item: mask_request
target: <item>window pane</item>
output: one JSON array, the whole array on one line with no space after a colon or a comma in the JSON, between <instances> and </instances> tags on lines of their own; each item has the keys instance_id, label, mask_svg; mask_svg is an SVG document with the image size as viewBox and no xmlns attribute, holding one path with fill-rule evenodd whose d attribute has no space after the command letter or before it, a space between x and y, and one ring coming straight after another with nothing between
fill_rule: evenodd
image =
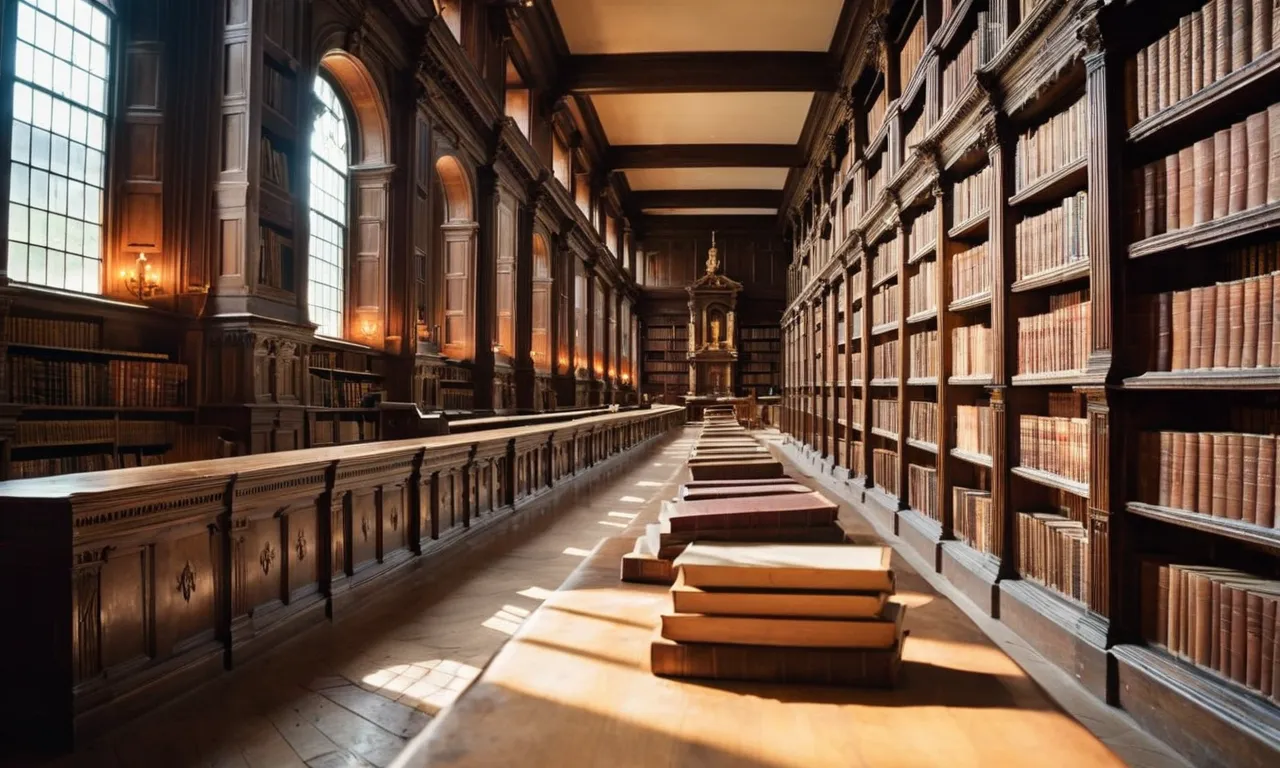
<instances>
[{"instance_id":1,"label":"window pane","mask_svg":"<svg viewBox=\"0 0 1280 768\"><path fill-rule=\"evenodd\" d=\"M102 201L105 178L105 133L110 53L110 17L87 0L17 0L17 44L15 68L9 241L10 273L15 279L81 291L99 291L102 252Z\"/></svg>"}]
</instances>

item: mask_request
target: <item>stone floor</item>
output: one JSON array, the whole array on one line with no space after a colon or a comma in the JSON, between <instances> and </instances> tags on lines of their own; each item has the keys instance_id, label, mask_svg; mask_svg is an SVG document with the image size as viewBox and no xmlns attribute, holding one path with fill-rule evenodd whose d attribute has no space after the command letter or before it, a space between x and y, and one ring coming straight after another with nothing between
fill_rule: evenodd
<instances>
[{"instance_id":1,"label":"stone floor","mask_svg":"<svg viewBox=\"0 0 1280 768\"><path fill-rule=\"evenodd\" d=\"M634 454L468 540L412 577L416 595L395 606L374 608L347 623L315 629L295 644L261 658L180 701L137 720L48 765L52 768L229 766L261 768L388 765L406 743L464 690L511 634L605 537L620 534L636 516L654 516L659 502L674 495L694 433L690 427ZM1131 766L1183 766L1178 756L1136 729L1124 715L1090 698L1064 674L1049 665L999 623L986 619L933 575L912 573L909 578L921 592L934 590L951 599L973 623L976 643L985 631L1002 652L1010 674L1030 676L1057 703ZM869 534L870 527L850 511L841 518L852 529ZM917 571L924 565L901 553Z\"/></svg>"},{"instance_id":2,"label":"stone floor","mask_svg":"<svg viewBox=\"0 0 1280 768\"><path fill-rule=\"evenodd\" d=\"M121 727L67 757L50 763L50 768L142 767L283 768L387 765L431 717L454 700L517 627L605 537L617 534L640 510L674 495L693 436L676 433L571 485L563 491L462 543L413 577L417 596L403 606L370 609L371 614L309 632L300 642L263 657L178 702Z\"/></svg>"}]
</instances>

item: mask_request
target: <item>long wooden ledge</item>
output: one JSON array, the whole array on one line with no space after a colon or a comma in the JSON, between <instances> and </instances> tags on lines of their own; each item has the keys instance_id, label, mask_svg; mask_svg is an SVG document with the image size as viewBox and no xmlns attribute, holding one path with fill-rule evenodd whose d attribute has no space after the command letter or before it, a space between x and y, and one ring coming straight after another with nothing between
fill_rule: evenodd
<instances>
[{"instance_id":1,"label":"long wooden ledge","mask_svg":"<svg viewBox=\"0 0 1280 768\"><path fill-rule=\"evenodd\" d=\"M317 622L338 617L423 556L597 464L684 423L684 408L663 406L542 425L0 483L0 615L11 620L0 668L7 694L0 698L0 740L14 746L67 747L79 731L93 731L163 701Z\"/></svg>"},{"instance_id":2,"label":"long wooden ledge","mask_svg":"<svg viewBox=\"0 0 1280 768\"><path fill-rule=\"evenodd\" d=\"M973 623L895 554L900 599L911 604L902 680L895 691L667 680L649 673L649 644L669 599L666 587L621 583L618 579L618 559L632 548L632 536L608 539L517 631L468 690L411 742L392 768L482 768L510 765L544 768L563 766L751 766L756 768L949 765L987 768L1032 763L1038 766L1118 766L1124 764L1081 725L1060 711L1011 659L996 648ZM842 522L857 536L874 535L844 507ZM636 534L658 513L654 504L627 531Z\"/></svg>"}]
</instances>

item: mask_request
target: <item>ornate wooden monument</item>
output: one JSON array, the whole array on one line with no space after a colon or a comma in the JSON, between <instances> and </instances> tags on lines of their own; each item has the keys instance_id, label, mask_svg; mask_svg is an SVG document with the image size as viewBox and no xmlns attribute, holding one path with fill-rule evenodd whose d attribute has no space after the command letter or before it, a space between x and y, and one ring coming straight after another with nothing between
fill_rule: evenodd
<instances>
[{"instance_id":1,"label":"ornate wooden monument","mask_svg":"<svg viewBox=\"0 0 1280 768\"><path fill-rule=\"evenodd\" d=\"M689 396L731 396L734 390L733 373L737 357L734 340L736 299L743 286L717 271L719 267L718 253L713 232L704 275L686 288L689 294L690 325L688 334L689 352Z\"/></svg>"}]
</instances>

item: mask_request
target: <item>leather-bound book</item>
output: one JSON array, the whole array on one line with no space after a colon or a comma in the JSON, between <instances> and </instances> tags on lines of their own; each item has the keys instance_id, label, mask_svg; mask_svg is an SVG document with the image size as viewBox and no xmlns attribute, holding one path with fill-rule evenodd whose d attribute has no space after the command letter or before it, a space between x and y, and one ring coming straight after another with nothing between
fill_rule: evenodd
<instances>
[{"instance_id":1,"label":"leather-bound book","mask_svg":"<svg viewBox=\"0 0 1280 768\"><path fill-rule=\"evenodd\" d=\"M1205 363L1205 356L1211 361L1212 357L1210 350L1208 355L1204 355L1203 340L1201 330L1205 325L1203 312L1204 300L1204 287L1196 287L1187 292L1189 296L1189 326L1188 330L1189 360L1188 368L1197 369L1207 367Z\"/></svg>"},{"instance_id":2,"label":"leather-bound book","mask_svg":"<svg viewBox=\"0 0 1280 768\"><path fill-rule=\"evenodd\" d=\"M1174 433L1170 431L1160 431L1159 436L1159 456L1158 473L1159 481L1157 502L1160 507L1171 507L1173 472L1173 451Z\"/></svg>"},{"instance_id":3,"label":"leather-bound book","mask_svg":"<svg viewBox=\"0 0 1280 768\"><path fill-rule=\"evenodd\" d=\"M1188 228L1194 225L1197 199L1195 187L1196 180L1195 167L1195 151L1194 146L1184 147L1179 152L1179 220L1180 228ZM1235 140L1233 134L1233 146Z\"/></svg>"},{"instance_id":4,"label":"leather-bound book","mask_svg":"<svg viewBox=\"0 0 1280 768\"><path fill-rule=\"evenodd\" d=\"M1242 121L1231 126L1231 169L1228 210L1231 215L1247 209L1248 163L1248 148L1246 123Z\"/></svg>"},{"instance_id":5,"label":"leather-bound book","mask_svg":"<svg viewBox=\"0 0 1280 768\"><path fill-rule=\"evenodd\" d=\"M1201 287L1201 306L1200 325L1193 325L1192 333L1198 335L1200 340L1200 357L1196 367L1204 369L1212 368L1214 364L1213 356L1214 352L1213 348L1214 342L1217 290L1215 285Z\"/></svg>"},{"instance_id":6,"label":"leather-bound book","mask_svg":"<svg viewBox=\"0 0 1280 768\"><path fill-rule=\"evenodd\" d=\"M1241 69L1251 61L1252 19L1252 0L1231 0L1232 11L1231 62L1233 71Z\"/></svg>"},{"instance_id":7,"label":"leather-bound book","mask_svg":"<svg viewBox=\"0 0 1280 768\"><path fill-rule=\"evenodd\" d=\"M1233 71L1231 54L1232 42L1232 15L1231 0L1212 0L1215 6L1216 27L1214 52L1216 76L1220 80Z\"/></svg>"},{"instance_id":8,"label":"leather-bound book","mask_svg":"<svg viewBox=\"0 0 1280 768\"><path fill-rule=\"evenodd\" d=\"M1268 145L1267 202L1272 203L1280 201L1280 103L1270 105L1267 110ZM1280 18L1279 13L1276 18Z\"/></svg>"},{"instance_id":9,"label":"leather-bound book","mask_svg":"<svg viewBox=\"0 0 1280 768\"><path fill-rule=\"evenodd\" d=\"M1252 368L1256 366L1258 338L1258 316L1259 312L1258 297L1259 282L1251 278L1241 281L1243 309L1243 334L1240 367L1245 368Z\"/></svg>"},{"instance_id":10,"label":"leather-bound book","mask_svg":"<svg viewBox=\"0 0 1280 768\"><path fill-rule=\"evenodd\" d=\"M1228 312L1229 331L1228 336L1228 352L1227 367L1232 369L1241 367L1244 338L1244 281L1237 280L1227 284Z\"/></svg>"},{"instance_id":11,"label":"leather-bound book","mask_svg":"<svg viewBox=\"0 0 1280 768\"><path fill-rule=\"evenodd\" d=\"M1200 225L1213 219L1214 152L1214 137L1208 137L1193 144L1193 180L1194 190L1193 225Z\"/></svg>"},{"instance_id":12,"label":"leather-bound book","mask_svg":"<svg viewBox=\"0 0 1280 768\"><path fill-rule=\"evenodd\" d=\"M1229 433L1213 433L1213 466L1212 481L1213 485L1211 513L1213 517L1226 518L1228 507L1227 495L1228 481L1228 451Z\"/></svg>"},{"instance_id":13,"label":"leather-bound book","mask_svg":"<svg viewBox=\"0 0 1280 768\"><path fill-rule=\"evenodd\" d=\"M1180 503L1175 507L1186 510L1194 510L1198 500L1199 442L1198 435L1194 433L1180 433L1183 446L1182 474Z\"/></svg>"},{"instance_id":14,"label":"leather-bound book","mask_svg":"<svg viewBox=\"0 0 1280 768\"><path fill-rule=\"evenodd\" d=\"M1214 134L1215 157L1213 191L1213 212L1214 218L1225 217L1229 212L1229 199L1231 164L1231 133L1230 128L1224 128Z\"/></svg>"},{"instance_id":15,"label":"leather-bound book","mask_svg":"<svg viewBox=\"0 0 1280 768\"><path fill-rule=\"evenodd\" d=\"M1190 25L1190 41L1191 77L1191 94L1196 93L1205 86L1204 67L1206 57L1202 54L1206 49L1204 43L1203 20L1199 12L1189 15Z\"/></svg>"},{"instance_id":16,"label":"leather-bound book","mask_svg":"<svg viewBox=\"0 0 1280 768\"><path fill-rule=\"evenodd\" d=\"M1156 371L1172 371L1172 312L1173 292L1163 292L1156 295L1155 301L1156 323L1157 336L1155 340L1156 346Z\"/></svg>"},{"instance_id":17,"label":"leather-bound book","mask_svg":"<svg viewBox=\"0 0 1280 768\"><path fill-rule=\"evenodd\" d=\"M1239 433L1227 433L1226 515L1227 519L1236 520L1242 519L1244 453L1243 446L1243 435Z\"/></svg>"},{"instance_id":18,"label":"leather-bound book","mask_svg":"<svg viewBox=\"0 0 1280 768\"><path fill-rule=\"evenodd\" d=\"M1272 0L1252 0L1252 29L1251 50L1252 58L1256 59L1272 49L1273 42L1272 33L1273 14Z\"/></svg>"},{"instance_id":19,"label":"leather-bound book","mask_svg":"<svg viewBox=\"0 0 1280 768\"><path fill-rule=\"evenodd\" d=\"M1184 499L1184 487L1187 432L1172 432L1171 445L1171 456L1169 470L1171 477L1170 497L1168 506L1177 509L1185 508Z\"/></svg>"},{"instance_id":20,"label":"leather-bound book","mask_svg":"<svg viewBox=\"0 0 1280 768\"><path fill-rule=\"evenodd\" d=\"M1166 195L1165 209L1166 213L1165 232L1177 231L1180 227L1180 212L1181 208L1180 191L1180 155L1176 153L1165 158L1165 184L1163 185Z\"/></svg>"},{"instance_id":21,"label":"leather-bound book","mask_svg":"<svg viewBox=\"0 0 1280 768\"><path fill-rule=\"evenodd\" d=\"M1248 147L1248 160L1246 208L1254 208L1264 205L1267 200L1268 178L1268 165L1270 160L1268 114L1264 111L1249 116L1245 122Z\"/></svg>"},{"instance_id":22,"label":"leather-bound book","mask_svg":"<svg viewBox=\"0 0 1280 768\"><path fill-rule=\"evenodd\" d=\"M1273 528L1275 520L1276 466L1276 442L1273 435L1259 435L1258 440L1256 515L1254 523L1264 528Z\"/></svg>"},{"instance_id":23,"label":"leather-bound book","mask_svg":"<svg viewBox=\"0 0 1280 768\"><path fill-rule=\"evenodd\" d=\"M1259 488L1258 482L1260 450L1259 435L1253 434L1244 434L1242 438L1242 486L1241 519L1248 523L1255 523L1257 518L1257 500Z\"/></svg>"},{"instance_id":24,"label":"leather-bound book","mask_svg":"<svg viewBox=\"0 0 1280 768\"><path fill-rule=\"evenodd\" d=\"M1197 455L1198 461L1197 498L1195 510L1199 513L1207 515L1212 514L1213 472L1213 462L1214 458L1213 435L1206 432L1202 432L1197 435Z\"/></svg>"},{"instance_id":25,"label":"leather-bound book","mask_svg":"<svg viewBox=\"0 0 1280 768\"><path fill-rule=\"evenodd\" d=\"M1229 309L1230 301L1228 285L1224 283L1218 283L1215 287L1215 309L1213 322L1214 326L1213 368L1228 368L1229 352L1229 338L1230 334Z\"/></svg>"},{"instance_id":26,"label":"leather-bound book","mask_svg":"<svg viewBox=\"0 0 1280 768\"><path fill-rule=\"evenodd\" d=\"M1176 371L1185 370L1190 367L1190 293L1186 291L1178 291L1173 294L1172 307L1172 370Z\"/></svg>"},{"instance_id":27,"label":"leather-bound book","mask_svg":"<svg viewBox=\"0 0 1280 768\"><path fill-rule=\"evenodd\" d=\"M1255 366L1261 368L1273 366L1272 351L1274 326L1273 322L1274 282L1274 276L1269 273L1259 277L1256 281L1258 285L1257 306L1257 321L1258 327L1255 360Z\"/></svg>"}]
</instances>

